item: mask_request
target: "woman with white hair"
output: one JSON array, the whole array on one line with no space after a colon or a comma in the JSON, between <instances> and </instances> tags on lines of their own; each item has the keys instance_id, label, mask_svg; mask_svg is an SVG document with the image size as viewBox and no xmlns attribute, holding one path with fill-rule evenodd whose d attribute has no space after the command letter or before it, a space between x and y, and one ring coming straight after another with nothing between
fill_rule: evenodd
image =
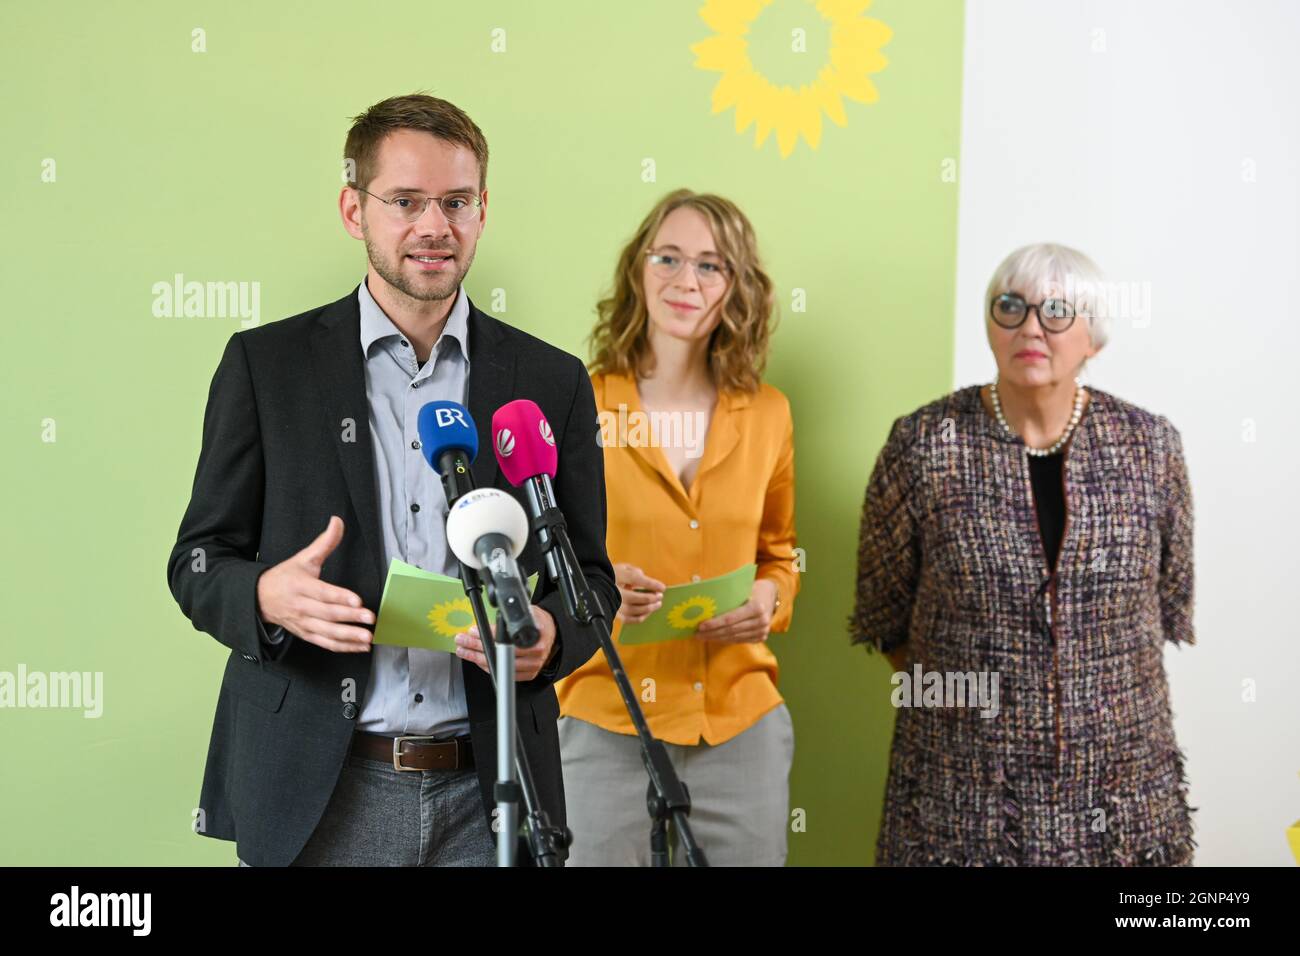
<instances>
[{"instance_id":1,"label":"woman with white hair","mask_svg":"<svg viewBox=\"0 0 1300 956\"><path fill-rule=\"evenodd\" d=\"M897 713L876 863L886 865L1188 865L1194 848L1182 756L1175 740L1162 654L1164 643L1192 644L1192 504L1179 433L1166 419L1078 381L1081 369L1106 343L1108 318L1101 273L1087 256L1061 245L1039 244L1016 250L996 270L984 300L987 338L999 371L992 385L966 387L896 420L868 483L860 530L856 607L850 623L853 642L887 654L894 663ZM956 690L981 687L978 704Z\"/></svg>"}]
</instances>

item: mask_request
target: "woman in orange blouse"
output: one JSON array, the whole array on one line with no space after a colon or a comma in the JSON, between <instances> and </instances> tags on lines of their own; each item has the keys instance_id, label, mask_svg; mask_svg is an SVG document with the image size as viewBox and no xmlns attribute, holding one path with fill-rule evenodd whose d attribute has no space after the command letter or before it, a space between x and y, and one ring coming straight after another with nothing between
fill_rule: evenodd
<instances>
[{"instance_id":1,"label":"woman in orange blouse","mask_svg":"<svg viewBox=\"0 0 1300 956\"><path fill-rule=\"evenodd\" d=\"M618 258L613 294L599 304L591 367L604 447L608 509L607 545L623 601L613 628L620 655L653 734L663 741L692 798L691 822L696 837L714 865L784 865L793 734L790 717L777 687L778 662L766 642L769 632L787 631L799 582L795 566L793 427L786 396L761 380L769 345L774 302L771 281L760 266L752 226L736 206L720 197L678 190L660 200ZM597 655L559 684L561 745L569 823L575 834L569 865L648 865L647 782L635 733L603 655ZM748 602L701 624L691 638L630 646L617 640L625 624L639 622L661 606L664 587L719 576L753 562L758 569ZM683 863L674 833L673 863Z\"/></svg>"}]
</instances>

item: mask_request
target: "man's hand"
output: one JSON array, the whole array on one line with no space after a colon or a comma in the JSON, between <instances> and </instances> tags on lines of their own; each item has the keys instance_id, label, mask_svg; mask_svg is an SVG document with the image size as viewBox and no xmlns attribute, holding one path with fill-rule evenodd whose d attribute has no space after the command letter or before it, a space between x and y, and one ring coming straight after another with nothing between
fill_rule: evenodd
<instances>
[{"instance_id":1,"label":"man's hand","mask_svg":"<svg viewBox=\"0 0 1300 956\"><path fill-rule=\"evenodd\" d=\"M516 682L532 680L549 662L555 648L556 626L553 618L549 611L535 605L530 605L534 620L540 631L539 641L530 648L516 648ZM456 635L456 653L461 658L476 664L485 672L489 672L482 642L476 626L472 626L466 631Z\"/></svg>"},{"instance_id":2,"label":"man's hand","mask_svg":"<svg viewBox=\"0 0 1300 956\"><path fill-rule=\"evenodd\" d=\"M325 531L298 553L261 573L257 585L257 600L260 616L268 622L282 626L301 639L335 652L368 652L371 648L373 633L365 628L347 623L375 624L375 613L363 607L360 597L352 591L320 580L321 566L342 540L344 525L341 518L332 515Z\"/></svg>"},{"instance_id":3,"label":"man's hand","mask_svg":"<svg viewBox=\"0 0 1300 956\"><path fill-rule=\"evenodd\" d=\"M754 583L750 598L744 605L731 611L705 621L698 625L694 636L699 639L730 643L761 642L767 639L773 616L777 592L776 585L769 579L758 579Z\"/></svg>"}]
</instances>

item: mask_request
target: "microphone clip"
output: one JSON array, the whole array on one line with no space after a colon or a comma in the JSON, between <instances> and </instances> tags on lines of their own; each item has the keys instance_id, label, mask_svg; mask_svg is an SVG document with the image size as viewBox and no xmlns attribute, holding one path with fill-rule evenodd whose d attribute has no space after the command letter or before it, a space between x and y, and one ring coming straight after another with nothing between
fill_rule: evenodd
<instances>
[{"instance_id":1,"label":"microphone clip","mask_svg":"<svg viewBox=\"0 0 1300 956\"><path fill-rule=\"evenodd\" d=\"M566 532L567 526L563 514L558 507L553 505L543 509L538 515L531 520L530 527L533 533L538 536L539 542L543 542L543 550L548 552L559 538L559 532Z\"/></svg>"}]
</instances>

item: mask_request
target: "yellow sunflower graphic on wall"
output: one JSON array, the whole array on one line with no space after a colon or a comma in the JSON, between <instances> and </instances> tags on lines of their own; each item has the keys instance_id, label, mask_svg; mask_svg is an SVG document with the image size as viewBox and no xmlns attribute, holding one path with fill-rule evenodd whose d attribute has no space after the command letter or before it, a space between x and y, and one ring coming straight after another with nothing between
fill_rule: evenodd
<instances>
[{"instance_id":1,"label":"yellow sunflower graphic on wall","mask_svg":"<svg viewBox=\"0 0 1300 956\"><path fill-rule=\"evenodd\" d=\"M466 630L474 624L472 608L467 597L461 597L434 605L427 615L430 627L440 636L452 637Z\"/></svg>"},{"instance_id":2,"label":"yellow sunflower graphic on wall","mask_svg":"<svg viewBox=\"0 0 1300 956\"><path fill-rule=\"evenodd\" d=\"M869 104L878 100L878 92L868 75L882 71L889 62L880 49L892 38L892 30L882 22L862 16L872 0L806 0L829 26L829 52L814 81L798 87L774 84L756 69L750 58L748 34L752 25L774 0L707 0L699 15L716 34L691 46L697 69L722 73L712 93L712 111L716 114L734 106L736 133L741 133L756 122L755 148L759 149L774 130L782 159L790 155L801 136L814 151L820 146L823 112L840 127L847 125L843 99Z\"/></svg>"},{"instance_id":3,"label":"yellow sunflower graphic on wall","mask_svg":"<svg viewBox=\"0 0 1300 956\"><path fill-rule=\"evenodd\" d=\"M710 598L698 595L680 602L669 611L667 618L668 622L672 627L682 630L694 630L702 621L712 617L716 614L717 606L716 602Z\"/></svg>"}]
</instances>

